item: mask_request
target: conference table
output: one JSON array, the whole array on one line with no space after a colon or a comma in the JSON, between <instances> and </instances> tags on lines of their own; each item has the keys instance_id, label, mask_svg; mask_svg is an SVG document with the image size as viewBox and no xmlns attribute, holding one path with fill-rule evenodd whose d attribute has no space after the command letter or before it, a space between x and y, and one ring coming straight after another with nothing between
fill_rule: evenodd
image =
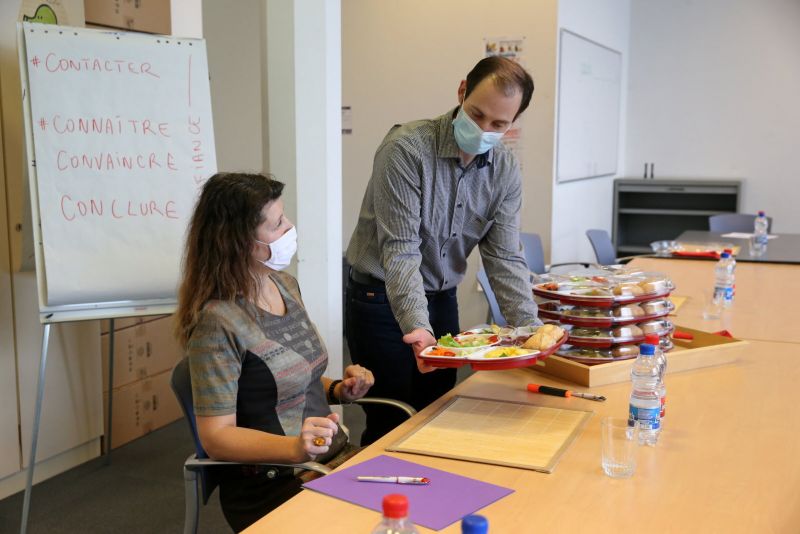
<instances>
[{"instance_id":1,"label":"conference table","mask_svg":"<svg viewBox=\"0 0 800 534\"><path fill-rule=\"evenodd\" d=\"M632 266L666 272L677 283L676 295L688 296L674 319L677 324L708 331L725 328L749 343L739 347L736 363L667 374L667 414L657 447L640 447L637 470L630 480L605 477L600 466L600 417L609 416L626 417L631 383L626 382L584 389L531 368L474 373L456 388L345 463L344 468L384 454L514 489L513 493L478 511L490 521L490 532L628 532L636 530L658 532L800 532L800 410L793 409L793 396L800 383L800 336L790 328L793 311L792 295L797 296L798 267L769 264L743 264L737 268L737 292L735 306L719 321L705 321L693 295L712 283L713 262L644 258L633 260ZM383 449L420 426L455 394L528 403L540 406L593 410L593 416L551 474L514 468L419 455L387 452ZM303 491L249 528L246 533L303 532L349 533L370 531L380 520L380 513L311 491ZM528 393L525 386L530 382L588 391L608 397L605 403ZM458 521L439 532L460 532ZM419 532L434 532L421 526Z\"/></svg>"},{"instance_id":2,"label":"conference table","mask_svg":"<svg viewBox=\"0 0 800 534\"><path fill-rule=\"evenodd\" d=\"M800 234L770 234L777 236L773 239L769 239L766 253L761 256L754 256L749 253L749 239L724 237L727 232L723 233L704 231L690 230L682 233L675 241L689 243L729 243L735 246L739 246L739 250L736 256L737 262L780 263L800 264Z\"/></svg>"}]
</instances>

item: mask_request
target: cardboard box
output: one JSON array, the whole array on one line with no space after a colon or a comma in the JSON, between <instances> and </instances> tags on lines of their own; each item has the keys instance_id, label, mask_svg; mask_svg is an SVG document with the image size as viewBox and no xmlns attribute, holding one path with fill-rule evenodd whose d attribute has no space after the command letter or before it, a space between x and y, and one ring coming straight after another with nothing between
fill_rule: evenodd
<instances>
[{"instance_id":1,"label":"cardboard box","mask_svg":"<svg viewBox=\"0 0 800 534\"><path fill-rule=\"evenodd\" d=\"M112 448L116 448L177 420L183 417L179 404L170 386L171 370L112 390L113 399L112 410ZM107 420L107 413L104 422L106 439L108 435ZM104 395L104 406L108 404L108 391Z\"/></svg>"},{"instance_id":2,"label":"cardboard box","mask_svg":"<svg viewBox=\"0 0 800 534\"><path fill-rule=\"evenodd\" d=\"M113 388L117 388L155 375L172 369L183 356L183 352L173 335L173 325L171 316L161 318L114 331L115 346ZM109 358L109 333L101 334L101 342L103 385L103 391L107 392L109 388L108 380Z\"/></svg>"},{"instance_id":3,"label":"cardboard box","mask_svg":"<svg viewBox=\"0 0 800 534\"><path fill-rule=\"evenodd\" d=\"M117 28L126 30L168 35L171 34L171 2L163 0L84 0L86 23L96 25Z\"/></svg>"},{"instance_id":4,"label":"cardboard box","mask_svg":"<svg viewBox=\"0 0 800 534\"><path fill-rule=\"evenodd\" d=\"M667 353L667 374L693 369L730 363L739 359L748 344L746 341L720 336L684 327L676 326L676 330L688 332L694 335L693 341L674 340L675 347ZM592 365L588 365L554 355L543 360L544 365L536 365L530 369L562 378L584 386L598 386L630 380L630 374L634 359Z\"/></svg>"},{"instance_id":5,"label":"cardboard box","mask_svg":"<svg viewBox=\"0 0 800 534\"><path fill-rule=\"evenodd\" d=\"M167 317L172 317L167 315L152 315L150 316L124 317L114 319L114 326L115 332L129 327L151 322ZM101 325L101 334L107 334L110 329L110 319L104 319L100 321Z\"/></svg>"}]
</instances>

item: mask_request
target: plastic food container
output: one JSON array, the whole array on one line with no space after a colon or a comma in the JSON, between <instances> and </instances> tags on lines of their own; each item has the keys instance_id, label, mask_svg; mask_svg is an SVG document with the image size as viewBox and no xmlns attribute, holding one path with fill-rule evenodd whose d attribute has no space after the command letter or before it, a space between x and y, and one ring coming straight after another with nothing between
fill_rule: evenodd
<instances>
[{"instance_id":1,"label":"plastic food container","mask_svg":"<svg viewBox=\"0 0 800 534\"><path fill-rule=\"evenodd\" d=\"M610 307L614 305L648 301L669 295L674 288L673 282L663 273L631 271L620 269L609 270L607 275L570 275L566 276L550 275L549 280L533 285L533 292L538 296L568 304L596 307Z\"/></svg>"},{"instance_id":2,"label":"plastic food container","mask_svg":"<svg viewBox=\"0 0 800 534\"><path fill-rule=\"evenodd\" d=\"M607 348L581 347L564 344L557 352L558 355L568 359L588 364L594 364L631 359L639 355L639 346L634 344L628 345L623 345Z\"/></svg>"},{"instance_id":3,"label":"plastic food container","mask_svg":"<svg viewBox=\"0 0 800 534\"><path fill-rule=\"evenodd\" d=\"M644 340L645 335L641 328L635 325L621 325L610 328L572 327L569 332L569 344L580 347L587 347L608 348L614 345L638 343Z\"/></svg>"},{"instance_id":4,"label":"plastic food container","mask_svg":"<svg viewBox=\"0 0 800 534\"><path fill-rule=\"evenodd\" d=\"M667 299L660 299L647 302L613 306L608 308L599 307L581 306L561 303L557 301L547 301L539 304L539 317L555 320L561 323L579 326L606 328L614 326L633 324L666 316L674 310L674 305Z\"/></svg>"}]
</instances>

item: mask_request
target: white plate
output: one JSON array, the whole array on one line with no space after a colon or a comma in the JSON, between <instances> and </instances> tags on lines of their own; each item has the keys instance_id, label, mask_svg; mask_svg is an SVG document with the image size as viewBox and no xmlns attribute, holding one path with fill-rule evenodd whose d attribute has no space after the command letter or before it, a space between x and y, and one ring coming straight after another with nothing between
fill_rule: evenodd
<instances>
[{"instance_id":1,"label":"white plate","mask_svg":"<svg viewBox=\"0 0 800 534\"><path fill-rule=\"evenodd\" d=\"M459 350L463 351L465 349L453 349L449 347L431 346L423 350L419 355L428 359L447 360L466 360L472 353L464 352L459 352ZM435 349L442 349L451 351L455 353L455 356L447 356L433 355L429 353Z\"/></svg>"},{"instance_id":2,"label":"white plate","mask_svg":"<svg viewBox=\"0 0 800 534\"><path fill-rule=\"evenodd\" d=\"M540 354L541 351L530 349L521 349L518 347L490 347L468 355L467 359L471 360L490 361L502 361L527 358ZM515 356L503 357L489 357L486 355L495 350L502 350L504 349L515 349L526 350L525 354Z\"/></svg>"}]
</instances>

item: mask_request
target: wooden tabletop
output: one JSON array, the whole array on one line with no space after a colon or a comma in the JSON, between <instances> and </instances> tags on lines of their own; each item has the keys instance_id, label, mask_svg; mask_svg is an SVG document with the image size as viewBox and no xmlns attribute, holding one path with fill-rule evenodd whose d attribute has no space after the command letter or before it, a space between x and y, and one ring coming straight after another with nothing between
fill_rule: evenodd
<instances>
[{"instance_id":1,"label":"wooden tabletop","mask_svg":"<svg viewBox=\"0 0 800 534\"><path fill-rule=\"evenodd\" d=\"M707 331L728 330L737 337L752 341L741 350L737 363L667 375L667 415L658 447L640 447L638 468L632 479L616 480L603 475L600 465L600 416L626 417L630 384L626 382L584 390L608 396L607 403L530 394L524 388L530 382L571 388L575 385L529 370L479 372L342 466L357 464L382 453L515 489L514 493L479 511L490 520L490 532L564 532L577 533L630 532L640 523L647 532L800 532L800 411L793 408L800 381L800 329L795 326L794 302L800 294L800 265L737 263L735 305L718 320L703 320L702 292L712 289L714 262L637 257L630 266L667 273L677 284L675 295L688 297L674 319L680 325ZM454 394L518 401L565 408L593 409L595 414L576 441L569 448L552 474L417 455L384 452L384 448L415 428ZM247 533L288 533L316 531L334 533L368 532L380 521L380 513L306 490L252 526ZM461 532L457 523L440 532Z\"/></svg>"},{"instance_id":2,"label":"wooden tabletop","mask_svg":"<svg viewBox=\"0 0 800 534\"><path fill-rule=\"evenodd\" d=\"M603 475L600 465L600 416L626 416L630 383L622 383L590 389L609 398L605 403L532 394L524 390L528 382L565 386L561 381L528 370L478 372L448 394L346 463L347 467L383 453L515 489L514 493L479 511L490 520L490 532L564 532L577 533L632 532L639 523L646 532L800 532L800 410L793 409L793 396L800 382L800 346L788 343L750 342L738 363L672 374L667 376L668 400L663 433L656 448L639 447L639 465L632 479L618 480ZM552 474L416 455L384 452L383 448L417 426L453 394L531 402L539 405L591 409L596 412L575 442L571 445ZM368 532L380 521L380 514L312 491L304 491L252 526L247 533L287 533L312 532L341 533ZM439 532L461 532L457 523Z\"/></svg>"},{"instance_id":3,"label":"wooden tabletop","mask_svg":"<svg viewBox=\"0 0 800 534\"><path fill-rule=\"evenodd\" d=\"M674 323L700 330L714 332L725 329L741 339L800 343L800 329L796 325L800 314L800 265L783 264L737 263L736 272L736 293L733 308L724 311L720 319L708 320L703 318L703 293L713 290L715 262L654 258L635 258L628 266L666 273L676 285L673 295L687 297L673 318Z\"/></svg>"},{"instance_id":4,"label":"wooden tabletop","mask_svg":"<svg viewBox=\"0 0 800 534\"><path fill-rule=\"evenodd\" d=\"M800 264L800 234L774 234L778 237L769 240L766 253L761 256L752 256L749 251L749 239L744 239L723 237L727 232L721 233L705 231L689 230L681 234L676 240L680 242L705 243L728 243L740 247L737 256L737 261L746 262L775 263L783 263Z\"/></svg>"}]
</instances>

